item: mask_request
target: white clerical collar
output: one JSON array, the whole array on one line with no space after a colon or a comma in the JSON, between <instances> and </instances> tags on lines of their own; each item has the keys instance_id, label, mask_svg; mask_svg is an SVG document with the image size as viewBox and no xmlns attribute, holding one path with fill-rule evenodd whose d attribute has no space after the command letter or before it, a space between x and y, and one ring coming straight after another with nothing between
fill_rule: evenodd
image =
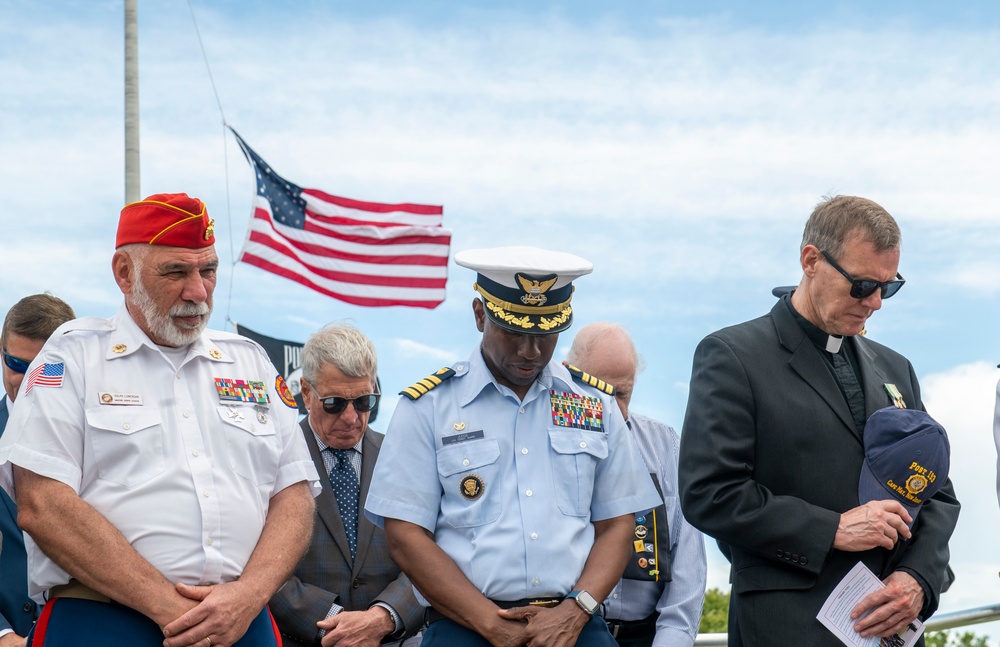
<instances>
[{"instance_id":1,"label":"white clerical collar","mask_svg":"<svg viewBox=\"0 0 1000 647\"><path fill-rule=\"evenodd\" d=\"M834 354L839 352L842 346L844 338L841 336L829 335L826 342L825 346L825 350L830 353Z\"/></svg>"}]
</instances>

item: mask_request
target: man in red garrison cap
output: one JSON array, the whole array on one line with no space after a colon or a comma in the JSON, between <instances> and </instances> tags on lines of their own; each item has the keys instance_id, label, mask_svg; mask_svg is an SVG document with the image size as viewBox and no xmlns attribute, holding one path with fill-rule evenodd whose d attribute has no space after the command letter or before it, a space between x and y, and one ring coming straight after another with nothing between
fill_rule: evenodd
<instances>
[{"instance_id":1,"label":"man in red garrison cap","mask_svg":"<svg viewBox=\"0 0 1000 647\"><path fill-rule=\"evenodd\" d=\"M217 270L213 223L201 201L183 194L159 194L126 206L121 213L112 270L125 302L113 319L79 318L63 326L52 336L30 366L0 446L0 484L16 499L29 555L29 594L45 606L27 644L48 647L68 645L273 646L280 643L265 603L288 578L309 542L318 477L296 422L296 405L284 382L258 344L234 334L207 330Z\"/></svg>"}]
</instances>

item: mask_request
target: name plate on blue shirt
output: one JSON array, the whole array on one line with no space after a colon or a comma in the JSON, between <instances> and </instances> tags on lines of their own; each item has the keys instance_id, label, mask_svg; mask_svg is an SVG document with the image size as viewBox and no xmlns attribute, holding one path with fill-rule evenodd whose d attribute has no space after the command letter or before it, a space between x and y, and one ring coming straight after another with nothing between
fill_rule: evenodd
<instances>
[{"instance_id":1,"label":"name plate on blue shirt","mask_svg":"<svg viewBox=\"0 0 1000 647\"><path fill-rule=\"evenodd\" d=\"M472 431L444 437L442 439L442 444L446 446L449 445L484 438L484 433L481 429L477 431Z\"/></svg>"}]
</instances>

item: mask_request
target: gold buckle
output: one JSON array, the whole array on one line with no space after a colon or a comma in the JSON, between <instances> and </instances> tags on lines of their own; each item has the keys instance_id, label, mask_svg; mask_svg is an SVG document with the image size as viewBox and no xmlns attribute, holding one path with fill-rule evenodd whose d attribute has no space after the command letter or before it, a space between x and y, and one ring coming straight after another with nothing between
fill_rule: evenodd
<instances>
[{"instance_id":1,"label":"gold buckle","mask_svg":"<svg viewBox=\"0 0 1000 647\"><path fill-rule=\"evenodd\" d=\"M536 600L532 600L527 603L531 606L536 606L546 608L551 608L556 606L561 603L561 600L555 599L538 599Z\"/></svg>"}]
</instances>

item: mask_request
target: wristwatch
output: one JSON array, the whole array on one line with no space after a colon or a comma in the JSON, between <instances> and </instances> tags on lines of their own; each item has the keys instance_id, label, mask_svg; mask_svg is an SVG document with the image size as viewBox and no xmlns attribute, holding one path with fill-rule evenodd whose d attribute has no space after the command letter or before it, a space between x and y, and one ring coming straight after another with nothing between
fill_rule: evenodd
<instances>
[{"instance_id":1,"label":"wristwatch","mask_svg":"<svg viewBox=\"0 0 1000 647\"><path fill-rule=\"evenodd\" d=\"M566 597L566 599L573 599L587 614L592 616L599 608L599 602L594 599L592 595L585 590L573 590Z\"/></svg>"}]
</instances>

